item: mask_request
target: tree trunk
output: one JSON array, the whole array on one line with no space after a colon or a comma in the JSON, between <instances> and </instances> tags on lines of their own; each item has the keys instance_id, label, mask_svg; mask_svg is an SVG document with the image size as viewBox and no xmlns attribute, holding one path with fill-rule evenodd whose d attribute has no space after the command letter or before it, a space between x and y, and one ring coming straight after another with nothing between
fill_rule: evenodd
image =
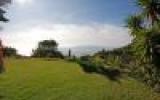
<instances>
[{"instance_id":1,"label":"tree trunk","mask_svg":"<svg viewBox=\"0 0 160 100\"><path fill-rule=\"evenodd\" d=\"M3 51L3 47L1 41L0 42L0 73L4 71L4 63L3 59L4 59Z\"/></svg>"}]
</instances>

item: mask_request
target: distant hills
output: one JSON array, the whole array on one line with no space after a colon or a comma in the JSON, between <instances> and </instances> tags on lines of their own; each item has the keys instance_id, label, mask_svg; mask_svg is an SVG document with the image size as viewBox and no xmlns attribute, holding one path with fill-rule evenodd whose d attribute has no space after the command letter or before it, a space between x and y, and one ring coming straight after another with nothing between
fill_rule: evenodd
<instances>
[{"instance_id":1,"label":"distant hills","mask_svg":"<svg viewBox=\"0 0 160 100\"><path fill-rule=\"evenodd\" d=\"M72 52L72 55L79 56L88 55L92 55L97 52L103 50L101 49L110 50L114 48L115 47L111 47L99 46L75 46L77 47L63 48L59 48L59 49L64 55L68 55L68 52L70 48Z\"/></svg>"}]
</instances>

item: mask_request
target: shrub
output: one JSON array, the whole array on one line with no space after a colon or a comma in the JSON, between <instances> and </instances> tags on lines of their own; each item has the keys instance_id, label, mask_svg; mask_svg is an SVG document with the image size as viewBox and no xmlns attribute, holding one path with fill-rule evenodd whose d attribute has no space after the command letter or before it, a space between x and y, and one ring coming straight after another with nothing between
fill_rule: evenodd
<instances>
[{"instance_id":1,"label":"shrub","mask_svg":"<svg viewBox=\"0 0 160 100\"><path fill-rule=\"evenodd\" d=\"M88 73L95 72L97 71L97 66L89 61L88 59L88 61L84 61L84 58L83 60L79 59L78 61L77 59L77 63L82 67L85 72L90 72Z\"/></svg>"}]
</instances>

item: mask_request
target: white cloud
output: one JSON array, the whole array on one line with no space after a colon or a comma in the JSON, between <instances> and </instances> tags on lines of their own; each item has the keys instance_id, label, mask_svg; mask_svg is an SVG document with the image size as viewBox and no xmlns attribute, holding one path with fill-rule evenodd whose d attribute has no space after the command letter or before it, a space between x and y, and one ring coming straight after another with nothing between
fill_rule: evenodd
<instances>
[{"instance_id":1,"label":"white cloud","mask_svg":"<svg viewBox=\"0 0 160 100\"><path fill-rule=\"evenodd\" d=\"M24 5L33 3L33 0L14 0L15 3L21 6L25 6Z\"/></svg>"},{"instance_id":2,"label":"white cloud","mask_svg":"<svg viewBox=\"0 0 160 100\"><path fill-rule=\"evenodd\" d=\"M18 27L18 26L13 29L9 30L7 30L7 34L2 34L2 38L4 41L5 45L13 46L13 47L17 48L20 54L22 54L29 55L31 52L33 48L35 48L39 40L40 41L46 39L54 39L59 43L60 47L66 47L77 46L81 45L81 46L85 45L85 46L89 45L96 46L117 47L123 46L129 43L130 43L131 39L130 35L128 33L127 29L121 27L105 24L92 24L88 25L78 24L41 24L37 25L32 25L26 28Z\"/></svg>"}]
</instances>

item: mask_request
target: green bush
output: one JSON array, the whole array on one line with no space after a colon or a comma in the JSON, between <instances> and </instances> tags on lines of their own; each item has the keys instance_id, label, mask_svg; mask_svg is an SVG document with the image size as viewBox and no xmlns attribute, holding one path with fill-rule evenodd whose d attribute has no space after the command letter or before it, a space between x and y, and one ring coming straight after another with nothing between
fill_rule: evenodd
<instances>
[{"instance_id":1,"label":"green bush","mask_svg":"<svg viewBox=\"0 0 160 100\"><path fill-rule=\"evenodd\" d=\"M85 61L80 59L78 60L77 61L77 62L80 66L81 64L81 66L85 72L91 72L89 73L93 72L96 72L97 70L97 66L95 64L88 60L89 61Z\"/></svg>"}]
</instances>

